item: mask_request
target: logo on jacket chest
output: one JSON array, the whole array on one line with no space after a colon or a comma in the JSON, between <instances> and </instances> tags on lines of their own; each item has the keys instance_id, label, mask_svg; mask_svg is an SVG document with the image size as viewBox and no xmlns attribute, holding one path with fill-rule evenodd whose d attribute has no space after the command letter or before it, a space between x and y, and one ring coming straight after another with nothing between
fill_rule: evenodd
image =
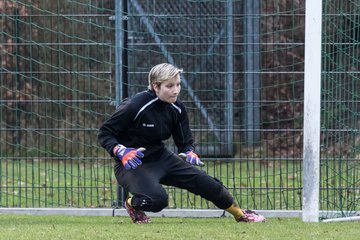
<instances>
[{"instance_id":1,"label":"logo on jacket chest","mask_svg":"<svg viewBox=\"0 0 360 240\"><path fill-rule=\"evenodd\" d=\"M153 128L156 126L152 123L142 123L142 126L148 128Z\"/></svg>"}]
</instances>

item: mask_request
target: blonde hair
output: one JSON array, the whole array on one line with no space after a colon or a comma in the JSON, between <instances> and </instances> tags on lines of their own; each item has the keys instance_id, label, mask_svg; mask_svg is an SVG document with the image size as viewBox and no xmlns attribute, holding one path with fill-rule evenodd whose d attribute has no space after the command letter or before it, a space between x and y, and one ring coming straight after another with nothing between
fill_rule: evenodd
<instances>
[{"instance_id":1,"label":"blonde hair","mask_svg":"<svg viewBox=\"0 0 360 240\"><path fill-rule=\"evenodd\" d=\"M155 65L150 71L148 77L148 84L149 82L148 89L150 90L154 90L153 85L154 84L158 85L158 87L162 83L173 78L179 74L182 73L183 70L176 67L171 64L167 63L160 63L162 64Z\"/></svg>"}]
</instances>

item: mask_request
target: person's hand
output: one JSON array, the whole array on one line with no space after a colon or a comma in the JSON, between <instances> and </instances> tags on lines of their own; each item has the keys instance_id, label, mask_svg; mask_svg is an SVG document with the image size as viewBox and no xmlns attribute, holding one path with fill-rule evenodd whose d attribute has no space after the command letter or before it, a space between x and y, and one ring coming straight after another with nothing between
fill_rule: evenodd
<instances>
[{"instance_id":1,"label":"person's hand","mask_svg":"<svg viewBox=\"0 0 360 240\"><path fill-rule=\"evenodd\" d=\"M201 166L205 164L200 160L200 159L197 154L192 151L188 151L185 153L180 153L179 156L188 162L193 165L196 165Z\"/></svg>"},{"instance_id":2,"label":"person's hand","mask_svg":"<svg viewBox=\"0 0 360 240\"><path fill-rule=\"evenodd\" d=\"M139 149L131 148L127 148L124 146L120 144L118 145L116 145L113 150L114 154L122 161L122 163L126 170L132 169L136 169L138 166L142 164L142 161L138 158L142 158L144 155L142 152L146 149L144 148L137 148Z\"/></svg>"}]
</instances>

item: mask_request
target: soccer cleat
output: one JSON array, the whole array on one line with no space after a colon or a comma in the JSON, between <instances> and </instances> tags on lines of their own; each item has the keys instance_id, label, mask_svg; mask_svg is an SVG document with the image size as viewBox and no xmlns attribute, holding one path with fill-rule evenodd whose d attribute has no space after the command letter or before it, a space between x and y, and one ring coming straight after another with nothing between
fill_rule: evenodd
<instances>
[{"instance_id":1,"label":"soccer cleat","mask_svg":"<svg viewBox=\"0 0 360 240\"><path fill-rule=\"evenodd\" d=\"M131 206L127 203L127 199L124 203L124 207L129 215L133 222L137 224L146 224L151 222L150 218L143 212L145 211L137 210L136 210Z\"/></svg>"},{"instance_id":2,"label":"soccer cleat","mask_svg":"<svg viewBox=\"0 0 360 240\"><path fill-rule=\"evenodd\" d=\"M235 220L238 222L265 222L266 220L264 216L258 214L253 211L249 210L242 210L244 214L243 216Z\"/></svg>"}]
</instances>

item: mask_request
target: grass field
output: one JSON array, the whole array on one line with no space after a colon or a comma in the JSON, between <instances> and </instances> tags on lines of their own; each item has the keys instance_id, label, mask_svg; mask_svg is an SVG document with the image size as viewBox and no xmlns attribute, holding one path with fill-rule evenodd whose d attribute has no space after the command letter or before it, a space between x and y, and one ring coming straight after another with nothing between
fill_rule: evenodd
<instances>
[{"instance_id":1,"label":"grass field","mask_svg":"<svg viewBox=\"0 0 360 240\"><path fill-rule=\"evenodd\" d=\"M236 223L231 217L221 218L153 218L151 224L143 225L138 225L131 223L129 218L125 217L94 217L51 215L45 216L33 215L0 215L0 222L1 228L0 235L0 239L94 239L177 239L184 239L188 240L195 239L304 239L359 239L360 233L359 222L321 223L305 223L297 218L272 218L264 223Z\"/></svg>"}]
</instances>

